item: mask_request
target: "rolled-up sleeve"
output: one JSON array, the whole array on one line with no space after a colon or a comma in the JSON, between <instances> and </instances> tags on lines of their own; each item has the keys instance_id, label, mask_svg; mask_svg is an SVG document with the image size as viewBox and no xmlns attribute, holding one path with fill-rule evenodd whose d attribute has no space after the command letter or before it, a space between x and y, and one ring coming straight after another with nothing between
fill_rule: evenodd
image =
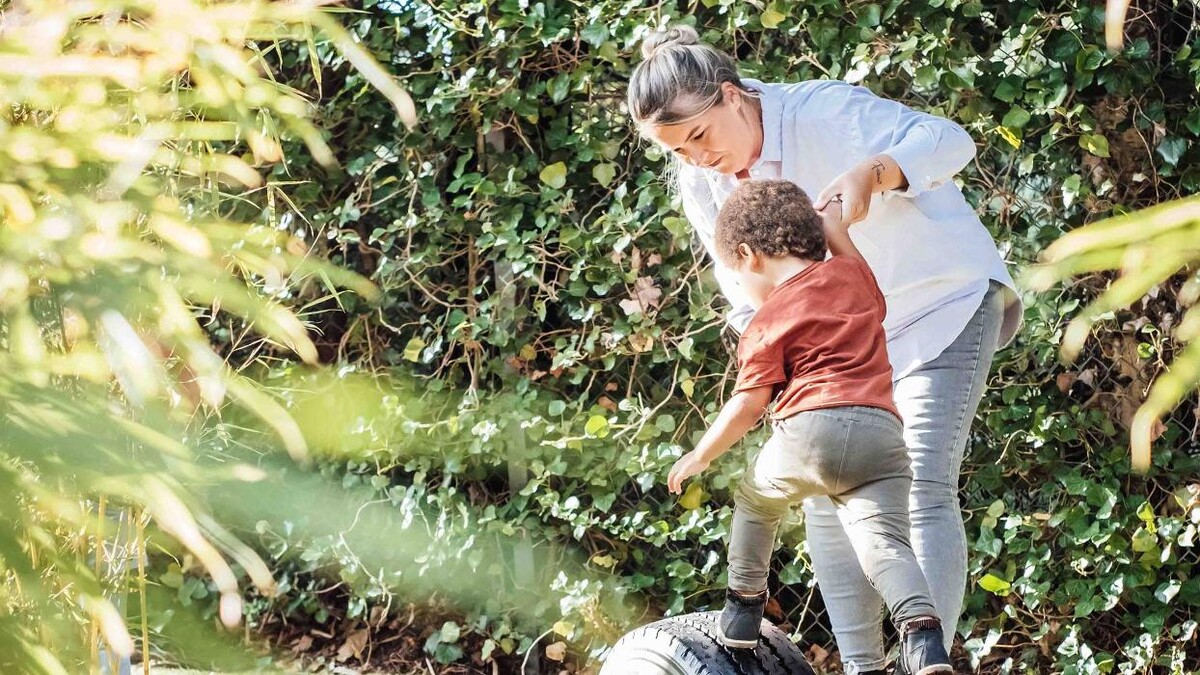
<instances>
[{"instance_id":1,"label":"rolled-up sleeve","mask_svg":"<svg viewBox=\"0 0 1200 675\"><path fill-rule=\"evenodd\" d=\"M711 191L703 177L687 172L680 175L680 194L684 213L708 254L713 263L714 275L722 294L730 304L730 308L726 315L726 322L739 334L744 331L755 311L748 295L741 286L734 272L725 265L716 254L714 243L715 225L717 210Z\"/></svg>"},{"instance_id":2,"label":"rolled-up sleeve","mask_svg":"<svg viewBox=\"0 0 1200 675\"><path fill-rule=\"evenodd\" d=\"M903 104L879 97L864 87L839 82L830 84L828 89L812 99L813 112L829 125L853 125L852 134L861 145L854 154L864 159L884 153L895 160L908 182L908 187L893 194L912 197L941 186L964 168L975 157L976 147L972 138L962 127L950 120L914 110Z\"/></svg>"}]
</instances>

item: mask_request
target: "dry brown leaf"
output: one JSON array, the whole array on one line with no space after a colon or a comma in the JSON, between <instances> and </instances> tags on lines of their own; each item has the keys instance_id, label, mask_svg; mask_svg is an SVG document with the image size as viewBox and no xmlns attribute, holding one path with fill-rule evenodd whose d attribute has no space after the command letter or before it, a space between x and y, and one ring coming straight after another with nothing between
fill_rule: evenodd
<instances>
[{"instance_id":1,"label":"dry brown leaf","mask_svg":"<svg viewBox=\"0 0 1200 675\"><path fill-rule=\"evenodd\" d=\"M1062 372L1056 378L1056 382L1057 386L1062 393L1067 394L1076 380L1079 378L1078 374L1074 372Z\"/></svg>"},{"instance_id":2,"label":"dry brown leaf","mask_svg":"<svg viewBox=\"0 0 1200 675\"><path fill-rule=\"evenodd\" d=\"M313 638L309 635L304 635L291 646L291 651L297 654L305 652L309 650L313 643Z\"/></svg>"},{"instance_id":3,"label":"dry brown leaf","mask_svg":"<svg viewBox=\"0 0 1200 675\"><path fill-rule=\"evenodd\" d=\"M337 661L344 661L352 657L359 659L369 640L369 630L364 628L352 632L338 649L336 657Z\"/></svg>"},{"instance_id":4,"label":"dry brown leaf","mask_svg":"<svg viewBox=\"0 0 1200 675\"><path fill-rule=\"evenodd\" d=\"M547 646L545 650L545 654L548 659L555 661L561 661L565 658L567 646L564 641L559 641Z\"/></svg>"},{"instance_id":5,"label":"dry brown leaf","mask_svg":"<svg viewBox=\"0 0 1200 675\"><path fill-rule=\"evenodd\" d=\"M628 299L622 300L619 304L626 314L645 313L652 309L658 308L662 295L662 291L651 277L640 277L636 281Z\"/></svg>"},{"instance_id":6,"label":"dry brown leaf","mask_svg":"<svg viewBox=\"0 0 1200 675\"><path fill-rule=\"evenodd\" d=\"M637 333L629 336L629 342L634 352L642 353L650 351L653 347L654 341L653 337L649 335L641 333Z\"/></svg>"},{"instance_id":7,"label":"dry brown leaf","mask_svg":"<svg viewBox=\"0 0 1200 675\"><path fill-rule=\"evenodd\" d=\"M809 648L806 655L807 659L811 665L820 668L824 667L831 653L819 645L814 643Z\"/></svg>"}]
</instances>

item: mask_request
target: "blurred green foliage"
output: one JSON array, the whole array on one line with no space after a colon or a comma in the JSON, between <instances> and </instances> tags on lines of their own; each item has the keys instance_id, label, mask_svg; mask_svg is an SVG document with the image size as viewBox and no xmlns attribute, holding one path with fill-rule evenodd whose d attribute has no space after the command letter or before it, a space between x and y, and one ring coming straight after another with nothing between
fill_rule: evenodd
<instances>
[{"instance_id":1,"label":"blurred green foliage","mask_svg":"<svg viewBox=\"0 0 1200 675\"><path fill-rule=\"evenodd\" d=\"M281 299L302 297L323 286L374 296L374 288L360 277L308 255L308 245L264 219L253 222L228 217L228 205L248 190L265 190L260 167L281 160L281 136L302 141L314 160L328 165L333 160L302 99L264 72L261 48L287 39L312 40L317 33L359 64L412 122L408 100L333 19L315 7L296 4L55 0L4 3L0 41L0 220L0 597L0 671L76 673L96 662L97 643L126 656L135 646L110 595L129 582L144 539L136 534L149 517L157 533L190 555L212 583L222 623L236 625L242 614L241 576L266 593L276 585L264 562L211 516L197 489L210 481L255 479L262 472L246 463L204 467L196 437L226 407L252 416L299 460L308 455L301 430L278 403L224 361L197 320L205 313L238 318L247 332L311 363L318 357L307 328Z\"/></svg>"}]
</instances>

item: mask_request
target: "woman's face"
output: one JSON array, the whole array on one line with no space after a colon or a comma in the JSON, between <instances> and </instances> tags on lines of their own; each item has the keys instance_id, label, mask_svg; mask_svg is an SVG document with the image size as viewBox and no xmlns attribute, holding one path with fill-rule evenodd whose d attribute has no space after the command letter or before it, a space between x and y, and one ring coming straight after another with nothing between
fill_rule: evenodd
<instances>
[{"instance_id":1,"label":"woman's face","mask_svg":"<svg viewBox=\"0 0 1200 675\"><path fill-rule=\"evenodd\" d=\"M699 116L682 123L647 127L645 133L667 150L674 153L687 163L726 174L735 174L750 167L761 154L762 136L762 122L757 108L730 82L722 85L723 95L722 100Z\"/></svg>"}]
</instances>

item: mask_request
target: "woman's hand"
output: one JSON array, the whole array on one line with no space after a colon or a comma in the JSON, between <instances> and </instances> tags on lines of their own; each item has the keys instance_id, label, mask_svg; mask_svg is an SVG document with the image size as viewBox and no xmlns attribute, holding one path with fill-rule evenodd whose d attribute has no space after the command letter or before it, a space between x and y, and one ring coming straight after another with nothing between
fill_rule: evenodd
<instances>
[{"instance_id":1,"label":"woman's hand","mask_svg":"<svg viewBox=\"0 0 1200 675\"><path fill-rule=\"evenodd\" d=\"M682 485L687 479L704 471L709 467L710 462L701 458L694 450L680 457L671 469L668 479L669 492L679 495L682 491Z\"/></svg>"},{"instance_id":2,"label":"woman's hand","mask_svg":"<svg viewBox=\"0 0 1200 675\"><path fill-rule=\"evenodd\" d=\"M842 222L848 226L864 219L868 214L872 193L908 188L908 180L894 159L886 154L880 154L865 161L835 178L818 196L814 203L814 208L821 212L832 199L840 194L843 203L842 212Z\"/></svg>"},{"instance_id":3,"label":"woman's hand","mask_svg":"<svg viewBox=\"0 0 1200 675\"><path fill-rule=\"evenodd\" d=\"M867 216L876 178L861 164L835 178L829 185L822 190L814 203L815 210L822 213L830 203L840 196L841 206L841 221L847 226L862 220Z\"/></svg>"}]
</instances>

